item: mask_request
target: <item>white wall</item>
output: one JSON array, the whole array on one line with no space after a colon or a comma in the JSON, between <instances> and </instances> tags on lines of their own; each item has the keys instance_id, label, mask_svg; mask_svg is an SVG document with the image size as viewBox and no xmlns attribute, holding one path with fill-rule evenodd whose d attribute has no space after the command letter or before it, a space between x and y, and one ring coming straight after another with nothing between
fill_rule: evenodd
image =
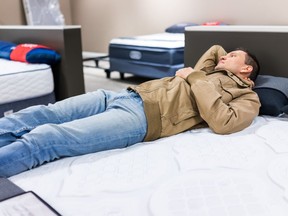
<instances>
[{"instance_id":1,"label":"white wall","mask_svg":"<svg viewBox=\"0 0 288 216\"><path fill-rule=\"evenodd\" d=\"M234 24L263 25L288 25L288 14L286 9L288 6L288 1L282 0L270 0L272 1L265 0L261 1L255 0L220 0L216 1L212 0L192 0L195 4L193 11L194 18L199 19L203 19L203 15L209 19L217 19L222 20L228 23Z\"/></svg>"},{"instance_id":2,"label":"white wall","mask_svg":"<svg viewBox=\"0 0 288 216\"><path fill-rule=\"evenodd\" d=\"M225 22L229 24L264 25L288 25L288 0L221 0L59 0L62 12L65 17L66 24L74 24L82 26L82 33L83 49L88 51L107 52L109 43L113 37L148 34L163 32L166 27L172 24L187 21L194 22L199 24L208 21L213 21L217 20ZM0 25L17 25L26 24L25 18L22 5L22 0L0 0Z\"/></svg>"},{"instance_id":3,"label":"white wall","mask_svg":"<svg viewBox=\"0 0 288 216\"><path fill-rule=\"evenodd\" d=\"M88 51L107 52L109 42L112 38L122 36L147 34L161 32L168 26L175 23L185 21L200 23L218 20L229 24L248 25L288 25L288 1L284 0L272 0L274 1L260 0L80 0L71 0L72 23L82 25L83 49Z\"/></svg>"}]
</instances>

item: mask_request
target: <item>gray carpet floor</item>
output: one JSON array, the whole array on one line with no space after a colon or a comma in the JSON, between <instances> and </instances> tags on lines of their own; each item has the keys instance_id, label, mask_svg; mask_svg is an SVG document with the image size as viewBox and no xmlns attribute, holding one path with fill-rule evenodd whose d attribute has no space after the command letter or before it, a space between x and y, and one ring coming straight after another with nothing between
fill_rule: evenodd
<instances>
[{"instance_id":1,"label":"gray carpet floor","mask_svg":"<svg viewBox=\"0 0 288 216\"><path fill-rule=\"evenodd\" d=\"M95 62L93 61L86 61L82 64L84 64L83 68L84 76L85 87L85 91L88 92L94 91L98 89L102 89L118 91L127 88L128 86L135 85L139 84L146 81L150 80L152 79L147 78L134 76L130 74L126 73L124 75L124 79L121 79L120 76L119 72L111 72L111 77L107 78L104 70L95 67ZM109 67L108 63L104 62L103 61L101 67L105 68L109 68Z\"/></svg>"}]
</instances>

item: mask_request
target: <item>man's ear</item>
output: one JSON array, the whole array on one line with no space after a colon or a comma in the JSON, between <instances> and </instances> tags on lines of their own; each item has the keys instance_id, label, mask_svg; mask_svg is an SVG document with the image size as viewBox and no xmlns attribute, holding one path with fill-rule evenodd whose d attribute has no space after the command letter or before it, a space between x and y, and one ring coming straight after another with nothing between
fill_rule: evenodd
<instances>
[{"instance_id":1,"label":"man's ear","mask_svg":"<svg viewBox=\"0 0 288 216\"><path fill-rule=\"evenodd\" d=\"M253 70L253 66L249 65L246 65L241 68L241 72L252 72Z\"/></svg>"},{"instance_id":2,"label":"man's ear","mask_svg":"<svg viewBox=\"0 0 288 216\"><path fill-rule=\"evenodd\" d=\"M250 74L253 70L253 66L249 65L246 65L242 67L240 73L245 74L249 73Z\"/></svg>"}]
</instances>

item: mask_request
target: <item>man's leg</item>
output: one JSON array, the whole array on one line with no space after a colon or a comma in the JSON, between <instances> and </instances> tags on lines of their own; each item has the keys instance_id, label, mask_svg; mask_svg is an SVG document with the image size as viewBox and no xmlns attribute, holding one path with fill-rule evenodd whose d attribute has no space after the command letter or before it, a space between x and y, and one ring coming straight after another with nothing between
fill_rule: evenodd
<instances>
[{"instance_id":1,"label":"man's leg","mask_svg":"<svg viewBox=\"0 0 288 216\"><path fill-rule=\"evenodd\" d=\"M48 123L59 124L77 119L83 118L100 113L106 110L107 101L111 100L117 93L109 91L99 90L97 91L78 96L72 97L56 103L46 106L42 105L34 106L27 108L3 118L0 119L0 147L11 143L15 141L23 135L29 132L36 127Z\"/></svg>"},{"instance_id":2,"label":"man's leg","mask_svg":"<svg viewBox=\"0 0 288 216\"><path fill-rule=\"evenodd\" d=\"M146 134L147 126L145 114L143 108L142 101L140 97L130 93L121 95L110 102L105 112L85 118L72 121L61 124L47 124L37 127L29 133L25 134L21 138L9 145L0 148L0 176L8 177L40 165L47 162L63 157L81 155L106 150L118 148L123 148L134 144L143 140Z\"/></svg>"}]
</instances>

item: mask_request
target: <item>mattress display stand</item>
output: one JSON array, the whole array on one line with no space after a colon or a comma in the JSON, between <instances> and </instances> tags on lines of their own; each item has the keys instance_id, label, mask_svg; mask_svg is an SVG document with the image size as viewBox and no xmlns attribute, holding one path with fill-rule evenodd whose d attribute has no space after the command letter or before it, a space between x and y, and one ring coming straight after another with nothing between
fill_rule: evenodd
<instances>
[{"instance_id":1,"label":"mattress display stand","mask_svg":"<svg viewBox=\"0 0 288 216\"><path fill-rule=\"evenodd\" d=\"M85 64L82 65L85 67L91 67L101 69L103 69L106 74L106 77L109 78L111 77L111 72L119 72L120 78L122 80L126 77L124 76L125 72L122 71L114 68L115 69L111 69L110 64L110 59L108 55L102 55L104 56L87 57L83 57L83 63L86 61L94 61L95 63L95 65L93 66ZM127 73L135 74L134 75L144 76L143 73L144 69L148 70L146 71L152 70L152 72L159 73L161 73L161 70L156 69L152 67L146 66L146 68L145 69L141 64L139 68L132 68L136 71L132 72L127 72L126 70L126 74ZM171 65L171 67L169 71L164 75L162 71L162 74L160 75L158 74L158 77L152 76L147 76L147 75L144 77L157 78L162 78L163 76L173 76L175 72L179 69L184 67L184 64L181 64L177 65ZM101 64L102 61L107 63L106 64L106 65ZM129 65L132 67L133 67L133 65ZM135 72L138 71L137 73Z\"/></svg>"},{"instance_id":2,"label":"mattress display stand","mask_svg":"<svg viewBox=\"0 0 288 216\"><path fill-rule=\"evenodd\" d=\"M111 71L115 71L119 72L122 79L124 78L124 73L132 74L136 76L151 78L161 78L175 75L175 72L184 66L184 34L161 33L157 34L127 37L120 37L112 39L109 44L108 56L93 56L86 60L94 60L97 68L102 68L98 63L103 60L109 61L109 67L104 67L104 69L109 79Z\"/></svg>"},{"instance_id":3,"label":"mattress display stand","mask_svg":"<svg viewBox=\"0 0 288 216\"><path fill-rule=\"evenodd\" d=\"M85 67L91 67L101 69L106 73L106 77L109 78L111 77L111 72L112 72L109 67L109 56L107 55L101 54L99 55L96 53L93 54L92 52L83 52L83 63L87 61L94 61L95 65L93 66L85 64L82 65ZM122 81L124 78L124 74L123 72L119 72L120 78ZM102 64L99 62L104 62L107 64Z\"/></svg>"}]
</instances>

